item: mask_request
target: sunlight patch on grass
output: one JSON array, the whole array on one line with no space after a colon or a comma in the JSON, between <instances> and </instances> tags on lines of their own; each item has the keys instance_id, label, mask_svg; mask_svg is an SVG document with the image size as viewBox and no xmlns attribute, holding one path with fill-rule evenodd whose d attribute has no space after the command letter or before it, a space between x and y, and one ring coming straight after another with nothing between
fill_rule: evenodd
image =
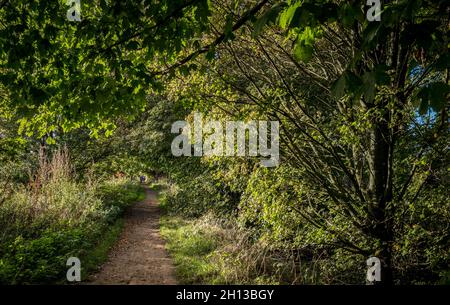
<instances>
[{"instance_id":1,"label":"sunlight patch on grass","mask_svg":"<svg viewBox=\"0 0 450 305\"><path fill-rule=\"evenodd\" d=\"M176 272L178 280L183 284L203 284L220 283L220 276L219 272L211 262L209 258L217 247L217 243L213 237L195 230L193 223L190 221L184 220L178 217L167 216L163 216L160 221L161 229L161 234L167 242L166 247L173 258L176 266Z\"/></svg>"}]
</instances>

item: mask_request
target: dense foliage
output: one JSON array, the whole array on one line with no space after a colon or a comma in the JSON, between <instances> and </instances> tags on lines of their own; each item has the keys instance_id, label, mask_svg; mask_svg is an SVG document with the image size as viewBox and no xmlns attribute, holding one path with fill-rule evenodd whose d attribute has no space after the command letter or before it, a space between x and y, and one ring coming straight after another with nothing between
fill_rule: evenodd
<instances>
[{"instance_id":1,"label":"dense foliage","mask_svg":"<svg viewBox=\"0 0 450 305\"><path fill-rule=\"evenodd\" d=\"M7 184L3 184L2 193L11 194L0 204L0 222L2 230L0 237L0 284L10 284L64 282L66 277L66 262L69 257L77 257L83 260L83 278L87 278L88 274L106 259L107 252L117 238L122 224L118 220L127 206L143 198L143 192L139 185L123 179L109 180L100 183L91 179L83 183L75 181L67 152L63 150L57 150L50 161L41 153L37 171L27 186L16 183L14 191Z\"/></svg>"},{"instance_id":2,"label":"dense foliage","mask_svg":"<svg viewBox=\"0 0 450 305\"><path fill-rule=\"evenodd\" d=\"M105 195L102 200L90 184L92 179L109 179L110 175L133 176L145 173L167 176L169 185L164 200L168 213L191 217L211 215L244 234L248 252L254 246L281 265L314 266L313 273L299 267L302 276L284 270L280 282L299 283L364 283L367 257L378 256L382 263L382 282L388 284L441 283L449 281L450 248L449 155L449 125L450 64L448 30L450 7L445 0L406 0L382 1L380 21L368 21L366 1L306 0L246 0L82 1L82 22L68 22L63 1L0 0L0 155L2 232L18 256L7 257L3 281L39 282L49 271L10 278L19 259L34 262L43 258L54 240L65 240L67 228L79 241L77 228L115 218L120 208ZM257 158L177 158L171 154L171 124L178 120L191 120L195 111L222 122L233 120L275 120L281 123L280 146L282 163L274 169L261 168ZM69 151L74 174L60 173L49 168L39 175L42 161L59 155L57 148L66 146ZM65 253L84 246L76 244L51 253ZM251 275L271 278L271 271L265 269ZM36 249L33 255L24 255L23 249ZM223 251L223 258L237 253ZM21 219L15 223L6 224L10 219ZM85 205L78 206L81 196ZM28 237L27 229L35 235Z\"/></svg>"}]
</instances>

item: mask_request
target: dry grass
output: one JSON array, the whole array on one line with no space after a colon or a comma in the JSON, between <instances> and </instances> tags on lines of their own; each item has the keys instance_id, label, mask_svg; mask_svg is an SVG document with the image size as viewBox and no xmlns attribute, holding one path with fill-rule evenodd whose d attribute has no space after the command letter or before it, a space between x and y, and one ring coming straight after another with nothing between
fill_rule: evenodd
<instances>
[{"instance_id":1,"label":"dry grass","mask_svg":"<svg viewBox=\"0 0 450 305\"><path fill-rule=\"evenodd\" d=\"M176 216L166 216L162 222L162 232L168 243L168 247L177 264L178 273L181 281L191 284L312 284L315 280L312 275L314 271L311 264L300 261L294 252L275 249L259 240L251 230L242 228L235 223L219 219L210 213L196 220L184 220ZM199 251L199 244L209 246L204 248L208 251Z\"/></svg>"},{"instance_id":2,"label":"dry grass","mask_svg":"<svg viewBox=\"0 0 450 305\"><path fill-rule=\"evenodd\" d=\"M72 226L78 225L84 222L89 218L95 217L101 202L95 195L95 184L80 185L74 181L74 173L70 161L69 155L66 149L58 149L49 159L42 150L39 155L39 165L35 171L30 173L30 180L27 186L17 186L0 207L0 223L3 229L0 241L8 236L12 236L33 234L47 227Z\"/></svg>"}]
</instances>

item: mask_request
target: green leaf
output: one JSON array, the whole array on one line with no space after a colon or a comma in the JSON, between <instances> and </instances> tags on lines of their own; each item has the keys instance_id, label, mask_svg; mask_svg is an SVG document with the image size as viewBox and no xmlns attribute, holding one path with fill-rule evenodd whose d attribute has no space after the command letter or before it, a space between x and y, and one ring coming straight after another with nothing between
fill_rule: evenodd
<instances>
[{"instance_id":1,"label":"green leaf","mask_svg":"<svg viewBox=\"0 0 450 305\"><path fill-rule=\"evenodd\" d=\"M375 67L374 73L375 81L377 85L387 85L389 84L391 79L390 78L389 74L387 72L388 68L386 65L382 64Z\"/></svg>"},{"instance_id":2,"label":"green leaf","mask_svg":"<svg viewBox=\"0 0 450 305\"><path fill-rule=\"evenodd\" d=\"M216 52L215 48L210 48L207 53L206 52L205 58L209 61L213 60L215 58Z\"/></svg>"},{"instance_id":3,"label":"green leaf","mask_svg":"<svg viewBox=\"0 0 450 305\"><path fill-rule=\"evenodd\" d=\"M338 99L342 97L344 95L346 86L346 77L345 73L342 75L332 84L331 91L334 97L335 97Z\"/></svg>"},{"instance_id":4,"label":"green leaf","mask_svg":"<svg viewBox=\"0 0 450 305\"><path fill-rule=\"evenodd\" d=\"M377 22L370 22L364 30L361 36L363 37L363 42L365 47L369 48L373 47L378 41L381 31L380 32L381 25Z\"/></svg>"},{"instance_id":5,"label":"green leaf","mask_svg":"<svg viewBox=\"0 0 450 305\"><path fill-rule=\"evenodd\" d=\"M133 50L137 50L139 47L139 43L136 41L132 41L128 43L126 47L128 48L126 49Z\"/></svg>"},{"instance_id":6,"label":"green leaf","mask_svg":"<svg viewBox=\"0 0 450 305\"><path fill-rule=\"evenodd\" d=\"M368 72L365 72L362 77L363 81L363 95L367 103L368 101L369 103L373 101L375 96L375 73L372 71Z\"/></svg>"},{"instance_id":7,"label":"green leaf","mask_svg":"<svg viewBox=\"0 0 450 305\"><path fill-rule=\"evenodd\" d=\"M254 30L252 34L254 38L255 37L259 35L266 24L272 23L275 22L281 12L284 8L285 7L285 3L281 2L283 3L278 3L273 6L267 11L259 18L258 18L254 24Z\"/></svg>"},{"instance_id":8,"label":"green leaf","mask_svg":"<svg viewBox=\"0 0 450 305\"><path fill-rule=\"evenodd\" d=\"M331 88L332 93L335 98L340 98L347 92L354 96L359 96L364 90L363 82L359 76L350 71L345 71L333 84Z\"/></svg>"},{"instance_id":9,"label":"green leaf","mask_svg":"<svg viewBox=\"0 0 450 305\"><path fill-rule=\"evenodd\" d=\"M358 14L358 10L349 3L344 3L340 8L338 14L338 15L342 21L342 22L345 27L350 27L356 22L356 18Z\"/></svg>"},{"instance_id":10,"label":"green leaf","mask_svg":"<svg viewBox=\"0 0 450 305\"><path fill-rule=\"evenodd\" d=\"M437 112L444 108L448 102L448 96L450 92L450 86L447 84L443 82L436 82L431 84L430 85L430 107Z\"/></svg>"},{"instance_id":11,"label":"green leaf","mask_svg":"<svg viewBox=\"0 0 450 305\"><path fill-rule=\"evenodd\" d=\"M234 25L233 19L231 15L228 15L227 18L226 24L224 30L225 37L225 41L231 40L235 38L233 31L233 23Z\"/></svg>"},{"instance_id":12,"label":"green leaf","mask_svg":"<svg viewBox=\"0 0 450 305\"><path fill-rule=\"evenodd\" d=\"M362 77L363 83L363 93L364 97L367 102L372 102L375 97L375 93L376 85L384 85L389 84L390 78L386 71L388 66L382 65L378 65L374 70L365 72Z\"/></svg>"},{"instance_id":13,"label":"green leaf","mask_svg":"<svg viewBox=\"0 0 450 305\"><path fill-rule=\"evenodd\" d=\"M362 89L363 85L363 81L362 80L359 76L354 73L350 71L348 71L346 75L347 79L347 88L351 93L356 94L361 94Z\"/></svg>"},{"instance_id":14,"label":"green leaf","mask_svg":"<svg viewBox=\"0 0 450 305\"><path fill-rule=\"evenodd\" d=\"M315 35L314 31L310 27L306 27L302 33L298 35L296 44L293 51L294 51L294 55L297 60L300 60L306 62L310 60L312 56L313 52L313 48L315 40Z\"/></svg>"},{"instance_id":15,"label":"green leaf","mask_svg":"<svg viewBox=\"0 0 450 305\"><path fill-rule=\"evenodd\" d=\"M283 29L287 29L291 22L297 9L301 4L300 0L299 2L298 0L297 2L290 6L280 14L279 24Z\"/></svg>"},{"instance_id":16,"label":"green leaf","mask_svg":"<svg viewBox=\"0 0 450 305\"><path fill-rule=\"evenodd\" d=\"M312 57L313 51L313 47L309 45L305 45L301 42L296 44L293 51L294 51L294 55L296 59L301 61L305 62L309 61Z\"/></svg>"},{"instance_id":17,"label":"green leaf","mask_svg":"<svg viewBox=\"0 0 450 305\"><path fill-rule=\"evenodd\" d=\"M448 102L448 96L450 93L450 86L443 82L434 82L423 88L418 92L417 96L417 100L419 103L419 113L422 115L426 114L430 110L428 109L432 109L437 112L438 112L445 107Z\"/></svg>"}]
</instances>

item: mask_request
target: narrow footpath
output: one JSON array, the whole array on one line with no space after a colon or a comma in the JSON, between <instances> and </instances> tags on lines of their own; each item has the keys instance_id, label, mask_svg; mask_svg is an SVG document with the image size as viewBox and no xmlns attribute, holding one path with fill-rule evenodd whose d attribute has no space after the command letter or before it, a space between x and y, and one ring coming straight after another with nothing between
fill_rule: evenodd
<instances>
[{"instance_id":1,"label":"narrow footpath","mask_svg":"<svg viewBox=\"0 0 450 305\"><path fill-rule=\"evenodd\" d=\"M160 211L158 204L156 193L146 187L146 196L145 200L136 204L128 209L125 215L125 221L124 228L117 244L112 248L107 261L96 274L92 275L89 280L91 284L176 284L176 280L174 275L175 269L172 261L165 248L165 244L160 234L159 229Z\"/></svg>"}]
</instances>

